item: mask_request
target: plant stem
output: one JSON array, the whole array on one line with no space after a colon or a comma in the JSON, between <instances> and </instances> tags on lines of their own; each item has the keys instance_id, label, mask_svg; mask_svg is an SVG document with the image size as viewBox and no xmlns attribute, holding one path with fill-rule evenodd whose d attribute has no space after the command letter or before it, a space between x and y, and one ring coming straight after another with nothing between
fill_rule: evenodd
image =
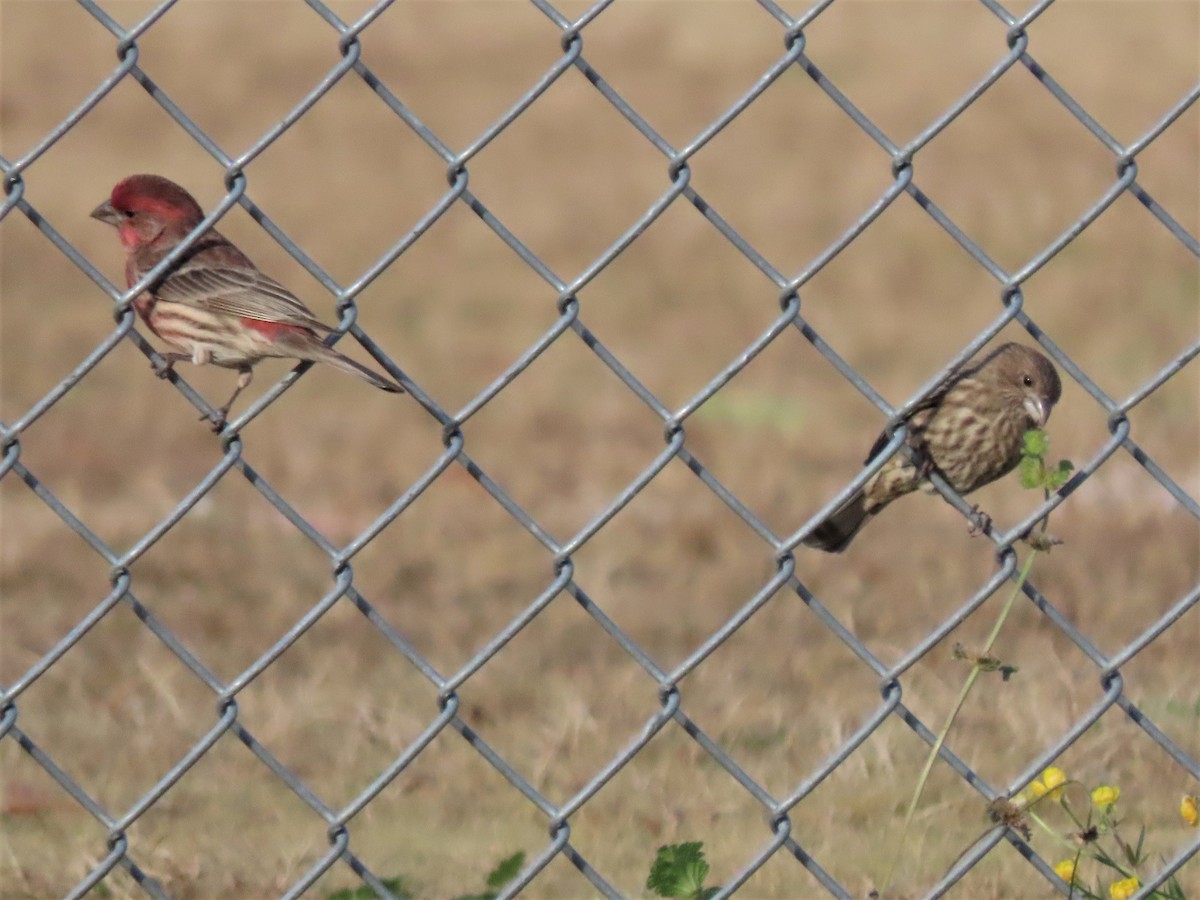
<instances>
[{"instance_id":1,"label":"plant stem","mask_svg":"<svg viewBox=\"0 0 1200 900\"><path fill-rule=\"evenodd\" d=\"M961 710L971 690L981 671L980 663L975 661L952 708L929 753L907 810L899 840L880 892L885 893L890 885L901 856L916 809L933 766L957 715ZM1039 552L1036 548L1031 550L1022 568L1015 586L1005 603L979 657L986 657L995 643ZM1047 520L1042 520L1042 532L1046 531Z\"/></svg>"}]
</instances>

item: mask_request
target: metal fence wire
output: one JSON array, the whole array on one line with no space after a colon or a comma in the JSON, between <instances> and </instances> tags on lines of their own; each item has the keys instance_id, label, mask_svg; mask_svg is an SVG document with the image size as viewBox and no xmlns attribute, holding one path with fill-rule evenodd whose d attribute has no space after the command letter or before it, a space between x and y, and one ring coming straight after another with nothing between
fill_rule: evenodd
<instances>
[{"instance_id":1,"label":"metal fence wire","mask_svg":"<svg viewBox=\"0 0 1200 900\"><path fill-rule=\"evenodd\" d=\"M939 724L917 716L904 700L904 675L989 597L1016 581L1020 538L1116 456L1136 461L1188 516L1200 521L1200 500L1175 480L1135 438L1128 414L1174 379L1200 352L1200 336L1125 399L1110 397L1024 309L1023 285L1126 194L1145 207L1147 228L1161 228L1194 257L1200 257L1200 241L1171 215L1169 198L1155 198L1139 178L1139 158L1200 98L1200 84L1175 101L1139 138L1124 146L1032 55L1031 36L1053 0L1041 0L1018 18L996 0L979 0L1007 29L989 72L907 144L899 146L823 72L806 32L834 3L824 0L795 18L771 0L758 0L758 9L778 23L779 57L746 92L683 147L666 141L587 58L588 29L616 0L603 0L572 21L547 0L530 1L558 30L558 59L502 116L459 151L447 145L372 68L359 40L392 2L374 3L357 21L345 22L319 0L305 2L329 27L340 59L305 97L236 158L220 147L140 64L139 43L176 3L164 2L130 29L120 26L101 1L79 0L79 8L111 33L118 62L87 97L20 159L0 158L6 192L0 218L23 216L113 300L117 322L105 339L41 399L0 428L0 479L22 484L94 550L112 572L110 592L2 690L0 739L18 746L108 833L93 868L69 891L72 898L100 888L113 870L124 870L149 896L166 897L170 890L142 855L132 831L228 733L261 760L263 777L285 784L327 827L328 849L283 891L299 897L334 867L347 867L379 896L390 896L384 872L372 871L355 849L356 818L441 735L454 733L542 815L549 836L501 893L509 897L536 883L552 860L567 860L604 896L620 896L612 872L601 871L571 840L575 816L664 729L676 729L764 810L761 848L720 881L719 897L734 893L772 859L804 867L831 896L851 897L857 889L834 878L794 824L794 812L824 780L886 723L901 723L931 747ZM65 398L114 349L131 343L152 360L154 347L140 336L132 299L157 271L128 291L106 279L112 260L89 260L57 231L26 191L26 174L115 89L135 81L186 134L225 168L227 194L204 220L207 227L239 204L288 252L337 296L342 328L391 371L444 431L444 453L354 540L336 547L252 467L253 443L239 433L303 374L304 365L238 412L218 436L223 458L162 520L127 548L109 545L39 478L36 462L22 458L25 431ZM794 329L850 384L872 402L895 429L888 450L896 452L906 438L903 417L949 372L1014 323L1025 331L1106 416L1110 437L1057 494L1007 530L988 529L999 565L960 608L893 666L883 663L848 625L828 610L802 576L797 549L814 527L872 473L865 469L793 534L778 535L715 475L687 439L689 419L774 342ZM448 188L426 215L351 285L339 286L254 204L246 169L341 81L356 79L444 161ZM548 286L547 304L557 303L554 323L460 410L445 408L356 324L355 296L458 205L468 208ZM893 205L910 199L996 282L1000 301L994 319L900 407L889 404L806 317L801 297L806 285ZM355 584L351 562L437 480L459 466L544 547L553 580L456 672L440 672ZM781 307L773 322L681 407L664 404L591 329L577 295L674 204L689 205L772 285ZM569 597L656 683L659 707L636 735L570 798L556 803L469 725L460 705L464 686L530 623ZM890 183L847 229L797 273L780 272L693 186L691 159L784 77L806 77L887 155ZM572 280L559 277L470 189L471 162L561 80L580 75L661 158L665 175L661 194L615 242ZM243 477L328 559L334 582L288 631L231 681L216 677L185 634L170 628L140 599L133 564L183 520L223 481ZM689 715L688 692L679 685L782 590L793 593L877 678L881 693L875 708L823 763L783 794L770 792ZM674 461L679 461L757 535L775 566L774 576L674 669L666 669L607 613L576 572L575 556ZM1025 69L1109 156L1114 170L1109 186L1067 228L1015 271L1001 267L920 188L921 151L1011 69ZM462 428L558 342L579 342L662 422L662 451L577 533L555 538L477 462ZM337 604L354 609L437 690L424 730L345 806L333 805L271 751L239 717L239 695ZM104 619L122 606L133 609L147 632L210 689L216 706L206 733L127 809L107 808L22 719L28 692ZM991 784L956 753L953 739L939 749L940 765L954 771L986 804L1027 784L1116 706L1167 756L1181 781L1200 784L1200 761L1129 696L1121 670L1190 613L1194 629L1199 582L1114 654L1103 653L1038 588L1037 572L1021 589L1059 633L1089 659L1104 693L1009 784ZM1041 889L1067 891L1047 861L1016 830L997 823L927 890L930 897L944 894L999 846L1011 844L1039 874ZM1143 898L1178 874L1200 849L1198 831L1168 857L1136 894ZM200 411L210 410L181 367L177 389ZM972 505L935 477L943 497L966 515ZM88 185L99 198L108 185ZM22 528L8 516L5 530ZM10 622L23 611L7 607Z\"/></svg>"}]
</instances>

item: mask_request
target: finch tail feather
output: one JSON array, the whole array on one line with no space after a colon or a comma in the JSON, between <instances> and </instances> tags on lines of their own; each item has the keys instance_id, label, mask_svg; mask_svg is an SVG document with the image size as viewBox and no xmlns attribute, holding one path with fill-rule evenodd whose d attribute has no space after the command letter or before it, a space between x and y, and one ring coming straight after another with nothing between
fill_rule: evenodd
<instances>
[{"instance_id":1,"label":"finch tail feather","mask_svg":"<svg viewBox=\"0 0 1200 900\"><path fill-rule=\"evenodd\" d=\"M307 358L327 364L342 371L357 377L382 390L393 393L404 393L403 388L394 382L383 377L367 367L344 355L318 342L313 348L310 356L306 354Z\"/></svg>"},{"instance_id":2,"label":"finch tail feather","mask_svg":"<svg viewBox=\"0 0 1200 900\"><path fill-rule=\"evenodd\" d=\"M871 517L872 513L865 508L863 494L860 492L849 499L846 503L827 518L803 541L803 545L831 553L841 553L846 549L858 532Z\"/></svg>"}]
</instances>

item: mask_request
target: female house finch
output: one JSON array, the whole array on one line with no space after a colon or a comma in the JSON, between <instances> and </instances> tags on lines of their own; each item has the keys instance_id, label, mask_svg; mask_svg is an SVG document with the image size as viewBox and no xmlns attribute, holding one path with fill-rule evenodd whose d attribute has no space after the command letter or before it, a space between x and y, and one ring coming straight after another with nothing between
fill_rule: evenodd
<instances>
[{"instance_id":1,"label":"female house finch","mask_svg":"<svg viewBox=\"0 0 1200 900\"><path fill-rule=\"evenodd\" d=\"M256 267L246 255L214 229L201 236L158 284L139 296L132 304L151 331L174 349L163 354L168 364L158 374L166 378L175 362L211 363L240 372L234 393L217 412L213 430L220 430L236 397L252 382L252 365L267 357L322 362L359 377L382 390L401 393L402 387L325 345L319 337L332 331L315 317L297 297ZM157 175L133 175L116 184L109 199L97 206L91 217L115 226L126 253L125 276L130 288L202 221L204 214L196 200L177 184Z\"/></svg>"},{"instance_id":2,"label":"female house finch","mask_svg":"<svg viewBox=\"0 0 1200 900\"><path fill-rule=\"evenodd\" d=\"M1005 343L979 361L956 372L908 415L906 440L923 462L915 463L902 453L895 454L861 489L817 527L802 543L828 552L841 553L867 521L894 500L922 486L931 467L937 471L955 490L964 495L1005 475L1020 462L1024 431L1043 427L1061 394L1061 382L1055 367L1042 353L1020 344ZM880 435L868 455L867 464L885 447L889 439L886 433Z\"/></svg>"}]
</instances>

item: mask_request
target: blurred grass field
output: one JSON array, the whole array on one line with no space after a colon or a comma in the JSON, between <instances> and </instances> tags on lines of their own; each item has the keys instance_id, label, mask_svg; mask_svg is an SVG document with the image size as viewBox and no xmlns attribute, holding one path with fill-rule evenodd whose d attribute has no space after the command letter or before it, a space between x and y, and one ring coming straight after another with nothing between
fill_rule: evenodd
<instances>
[{"instance_id":1,"label":"blurred grass field","mask_svg":"<svg viewBox=\"0 0 1200 900\"><path fill-rule=\"evenodd\" d=\"M249 196L341 285L354 281L444 196L446 165L351 74L247 168ZM332 588L329 560L235 471L131 567L133 593L221 680L235 679ZM798 274L888 188L891 161L801 70L791 70L693 158L692 186L780 272ZM355 586L441 674L456 672L554 580L553 558L462 469L454 465L352 562ZM680 408L777 318L779 292L688 203L678 201L578 295L584 323L668 408ZM554 804L565 803L637 735L659 706L655 683L565 594L460 688L462 718ZM669 187L665 160L573 69L469 164L470 189L564 281L575 279ZM220 441L129 343L119 346L20 437L21 461L110 547L124 553L221 461ZM346 806L437 717L437 691L344 599L238 696L239 721L334 810ZM114 816L121 816L217 722L213 695L121 604L19 698L20 727ZM879 707L878 679L792 592L782 591L680 685L685 712L777 798L791 793ZM662 423L570 332L464 426L467 452L557 541L566 543L662 452ZM360 325L444 409L461 409L556 321L555 293L460 203L359 296ZM1019 64L915 157L914 181L1005 270L1017 271L1081 216L1114 181L1113 158ZM662 667L677 666L771 579L773 552L676 460L574 556L577 584ZM905 196L802 290L803 315L890 403L902 403L1001 311L999 285ZM885 419L792 329L687 421L687 447L778 535L793 534L854 474ZM1123 400L1198 338L1200 281L1196 258L1128 194L1025 284L1025 311L1112 398ZM245 459L335 546L346 545L430 468L443 450L440 427L420 406L314 369L244 430ZM1118 451L1052 517L1063 546L1036 564L1034 584L1102 653L1116 654L1200 581L1200 527L1130 455ZM324 823L229 733L129 831L132 858L176 897L272 897L291 886L327 849ZM334 32L304 4L212 2L176 6L138 41L141 67L228 154L242 154L339 61ZM417 0L392 7L363 34L363 60L451 149L463 150L560 58L558 29L529 4ZM379 876L403 875L423 898L473 891L502 856L546 847L546 818L450 729L351 822L351 848ZM690 143L782 55L783 29L755 3L618 2L584 29L584 56L676 148ZM807 55L894 142L909 142L1005 56L1005 26L977 3L842 0L806 29ZM797 577L885 665L898 661L974 594L995 569L994 556L945 502L914 496L880 516L843 557L797 551ZM770 842L762 808L673 722L570 820L573 846L622 893L638 896L659 844L702 839L719 884ZM1200 6L1189 0L1063 2L1031 25L1029 51L1120 143L1135 141L1200 80ZM222 169L129 79L24 172L28 202L114 282L121 276L118 242L87 214L123 175L154 170L185 184L209 210L223 196ZM0 420L13 423L113 330L111 302L18 212L0 224ZM1019 602L996 651L1021 671L972 695L949 745L994 788L1008 784L1104 696L1095 666L1031 604ZM109 593L108 566L11 472L0 483L0 682L11 685ZM20 159L115 67L115 40L76 3L0 1L0 153ZM892 718L792 812L793 838L857 896L878 887L926 746ZM105 832L11 740L0 741L0 895L39 898L66 893L106 854ZM1082 782L1120 784L1122 813L1165 858L1189 840L1175 809L1197 783L1115 707L1058 760ZM1122 670L1126 695L1193 758L1200 756L1199 610L1194 607ZM935 768L893 894L921 895L988 826L979 796L944 767ZM1200 370L1194 362L1131 412L1132 437L1192 498L1200 495ZM1193 236L1200 231L1200 109L1194 106L1138 158L1139 181ZM967 672L950 647L981 645L1002 602L999 593L903 677L904 704L936 728ZM1052 456L1090 463L1109 439L1105 410L1067 376L1050 428ZM334 302L241 208L220 229L331 323ZM1004 846L967 874L955 897L1048 896L1046 882ZM782 851L747 882L746 897L823 897L816 880ZM973 497L1006 529L1038 502L1010 476ZM525 892L530 897L593 896L594 888L561 856ZM180 374L215 404L233 387L231 372L180 366ZM266 362L237 412L289 370ZM148 3L104 3L128 27L153 8ZM336 864L311 895L359 883ZM104 882L113 897L143 895L121 870ZM1063 853L1038 833L1033 846L1053 862ZM1200 894L1200 858L1179 879ZM368 6L333 4L350 21Z\"/></svg>"}]
</instances>

